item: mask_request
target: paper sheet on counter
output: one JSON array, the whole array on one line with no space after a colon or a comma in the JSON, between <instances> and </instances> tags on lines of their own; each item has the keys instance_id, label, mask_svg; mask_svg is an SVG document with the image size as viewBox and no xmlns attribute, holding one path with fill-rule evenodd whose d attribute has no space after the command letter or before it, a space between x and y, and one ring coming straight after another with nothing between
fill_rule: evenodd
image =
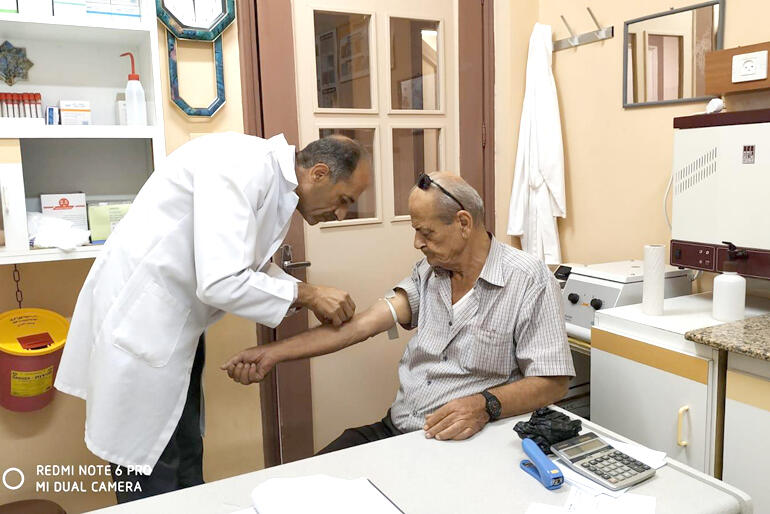
<instances>
[{"instance_id":1,"label":"paper sheet on counter","mask_svg":"<svg viewBox=\"0 0 770 514\"><path fill-rule=\"evenodd\" d=\"M605 441L618 450L643 463L655 469L659 469L666 464L666 456L665 452L657 451L637 444L618 441L608 437L602 436Z\"/></svg>"},{"instance_id":2,"label":"paper sheet on counter","mask_svg":"<svg viewBox=\"0 0 770 514\"><path fill-rule=\"evenodd\" d=\"M604 495L595 496L576 487L572 487L568 498L564 508L566 513L573 514L615 514L619 513L628 514L654 514L656 507L656 498L651 496L641 495L630 493L614 498Z\"/></svg>"},{"instance_id":3,"label":"paper sheet on counter","mask_svg":"<svg viewBox=\"0 0 770 514\"><path fill-rule=\"evenodd\" d=\"M349 480L323 475L313 475L302 477L269 479L255 488L251 495L254 508L258 514L305 514L311 512L315 514L359 514L363 512L370 514L401 514L400 510L376 487L368 480L364 478Z\"/></svg>"}]
</instances>

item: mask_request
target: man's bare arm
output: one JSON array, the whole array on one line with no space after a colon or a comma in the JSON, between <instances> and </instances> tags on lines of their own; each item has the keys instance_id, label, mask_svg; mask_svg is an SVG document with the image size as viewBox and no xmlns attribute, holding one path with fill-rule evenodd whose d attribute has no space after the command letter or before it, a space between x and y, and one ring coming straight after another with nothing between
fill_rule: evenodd
<instances>
[{"instance_id":1,"label":"man's bare arm","mask_svg":"<svg viewBox=\"0 0 770 514\"><path fill-rule=\"evenodd\" d=\"M247 384L261 381L272 369L279 362L294 360L332 353L365 340L392 327L395 323L390 309L385 300L379 300L362 314L357 314L348 322L338 327L323 325L279 342L256 346L239 352L221 367L233 379L243 384ZM396 312L400 324L408 325L411 320L411 312L406 293L399 289L395 297L389 299Z\"/></svg>"}]
</instances>

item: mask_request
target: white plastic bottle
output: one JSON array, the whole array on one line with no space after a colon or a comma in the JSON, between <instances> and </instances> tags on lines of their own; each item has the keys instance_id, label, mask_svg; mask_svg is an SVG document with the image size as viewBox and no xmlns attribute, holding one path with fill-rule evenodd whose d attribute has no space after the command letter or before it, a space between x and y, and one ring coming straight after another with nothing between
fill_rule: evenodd
<instances>
[{"instance_id":1,"label":"white plastic bottle","mask_svg":"<svg viewBox=\"0 0 770 514\"><path fill-rule=\"evenodd\" d=\"M131 61L131 74L128 75L128 80L125 92L126 110L126 117L127 125L142 126L147 126L147 113L146 108L145 95L141 85L139 75L135 73L134 55L130 52L125 52L121 56L129 56Z\"/></svg>"},{"instance_id":2,"label":"white plastic bottle","mask_svg":"<svg viewBox=\"0 0 770 514\"><path fill-rule=\"evenodd\" d=\"M713 298L712 315L715 319L726 322L738 321L744 319L745 314L746 280L736 272L736 264L734 260L729 260L724 262L724 269L723 273L715 278L713 284Z\"/></svg>"}]
</instances>

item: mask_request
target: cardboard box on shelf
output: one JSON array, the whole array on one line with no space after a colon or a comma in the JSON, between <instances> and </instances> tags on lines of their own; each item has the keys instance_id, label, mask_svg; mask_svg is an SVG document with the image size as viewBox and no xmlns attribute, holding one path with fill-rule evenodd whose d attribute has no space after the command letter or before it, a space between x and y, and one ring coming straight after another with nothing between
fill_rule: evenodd
<instances>
[{"instance_id":1,"label":"cardboard box on shelf","mask_svg":"<svg viewBox=\"0 0 770 514\"><path fill-rule=\"evenodd\" d=\"M83 193L66 193L62 194L40 194L42 211L43 215L61 218L71 222L75 228L88 230L87 214L86 207L86 195Z\"/></svg>"},{"instance_id":2,"label":"cardboard box on shelf","mask_svg":"<svg viewBox=\"0 0 770 514\"><path fill-rule=\"evenodd\" d=\"M130 200L116 203L106 202L88 203L88 218L91 235L92 243L97 244L103 244L116 226L129 210L131 204Z\"/></svg>"},{"instance_id":3,"label":"cardboard box on shelf","mask_svg":"<svg viewBox=\"0 0 770 514\"><path fill-rule=\"evenodd\" d=\"M91 115L90 102L81 100L60 100L59 113L61 125L91 125Z\"/></svg>"}]
</instances>

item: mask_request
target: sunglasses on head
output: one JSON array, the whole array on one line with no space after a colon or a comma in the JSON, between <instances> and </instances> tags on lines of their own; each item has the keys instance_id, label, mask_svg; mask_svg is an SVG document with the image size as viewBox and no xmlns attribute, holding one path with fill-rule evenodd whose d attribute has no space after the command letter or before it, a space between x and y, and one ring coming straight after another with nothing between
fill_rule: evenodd
<instances>
[{"instance_id":1,"label":"sunglasses on head","mask_svg":"<svg viewBox=\"0 0 770 514\"><path fill-rule=\"evenodd\" d=\"M431 184L433 184L437 187L446 195L452 199L460 206L461 210L466 210L462 203L453 195L444 188L437 182L428 175L424 173L421 173L418 178L416 184L419 189L424 190L428 190Z\"/></svg>"}]
</instances>

